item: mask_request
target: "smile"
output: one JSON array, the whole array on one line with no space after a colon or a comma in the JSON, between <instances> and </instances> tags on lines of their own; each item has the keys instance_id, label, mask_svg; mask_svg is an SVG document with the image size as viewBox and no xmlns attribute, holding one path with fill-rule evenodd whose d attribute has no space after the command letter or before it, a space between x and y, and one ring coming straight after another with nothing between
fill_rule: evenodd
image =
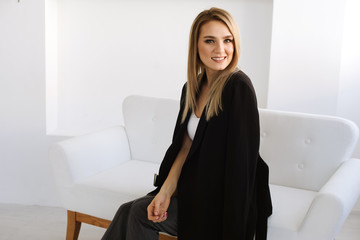
<instances>
[{"instance_id":1,"label":"smile","mask_svg":"<svg viewBox=\"0 0 360 240\"><path fill-rule=\"evenodd\" d=\"M210 59L217 61L221 61L225 59L227 57L213 57Z\"/></svg>"}]
</instances>

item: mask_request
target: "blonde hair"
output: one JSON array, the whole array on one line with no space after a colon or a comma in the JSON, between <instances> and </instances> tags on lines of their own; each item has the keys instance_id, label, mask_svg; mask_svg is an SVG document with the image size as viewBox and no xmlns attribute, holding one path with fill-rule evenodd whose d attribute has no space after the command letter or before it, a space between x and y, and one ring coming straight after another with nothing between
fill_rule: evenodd
<instances>
[{"instance_id":1,"label":"blonde hair","mask_svg":"<svg viewBox=\"0 0 360 240\"><path fill-rule=\"evenodd\" d=\"M206 120L209 121L209 119L215 115L218 115L222 108L221 98L223 89L228 79L235 70L236 70L240 52L240 36L237 24L231 15L225 10L217 8L211 8L200 13L195 19L192 25L189 38L188 66L187 73L187 88L185 106L182 117L182 122L184 122L189 111L195 110L197 96L200 90L201 81L205 71L205 67L200 58L198 52L198 41L201 27L206 23L214 20L222 22L226 25L233 36L233 41L234 49L232 61L230 63L224 70L219 71L215 79L210 87L209 97L206 106Z\"/></svg>"}]
</instances>

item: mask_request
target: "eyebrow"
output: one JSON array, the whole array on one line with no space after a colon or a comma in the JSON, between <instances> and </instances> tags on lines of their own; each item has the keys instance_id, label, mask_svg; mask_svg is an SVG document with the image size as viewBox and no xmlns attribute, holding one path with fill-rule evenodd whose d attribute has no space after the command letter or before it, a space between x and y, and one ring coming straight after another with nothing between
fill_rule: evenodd
<instances>
[{"instance_id":1,"label":"eyebrow","mask_svg":"<svg viewBox=\"0 0 360 240\"><path fill-rule=\"evenodd\" d=\"M215 39L217 38L213 36L205 36L202 38L206 38ZM233 35L228 35L223 37L224 39L227 38L233 38Z\"/></svg>"}]
</instances>

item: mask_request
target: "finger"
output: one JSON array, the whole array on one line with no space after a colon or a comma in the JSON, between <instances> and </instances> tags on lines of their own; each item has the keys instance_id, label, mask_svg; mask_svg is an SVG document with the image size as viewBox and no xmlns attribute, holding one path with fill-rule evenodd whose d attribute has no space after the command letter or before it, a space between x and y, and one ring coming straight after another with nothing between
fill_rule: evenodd
<instances>
[{"instance_id":1,"label":"finger","mask_svg":"<svg viewBox=\"0 0 360 240\"><path fill-rule=\"evenodd\" d=\"M157 202L155 202L154 205L153 215L155 216L159 216L160 206L161 205Z\"/></svg>"},{"instance_id":2,"label":"finger","mask_svg":"<svg viewBox=\"0 0 360 240\"><path fill-rule=\"evenodd\" d=\"M152 213L154 212L150 212L148 216L148 219L152 221L155 221L160 219L160 216L156 216Z\"/></svg>"},{"instance_id":3,"label":"finger","mask_svg":"<svg viewBox=\"0 0 360 240\"><path fill-rule=\"evenodd\" d=\"M167 218L167 212L165 212L161 214L159 218L159 220L162 220Z\"/></svg>"},{"instance_id":4,"label":"finger","mask_svg":"<svg viewBox=\"0 0 360 240\"><path fill-rule=\"evenodd\" d=\"M161 216L161 218L163 218L167 217L167 212L164 212Z\"/></svg>"},{"instance_id":5,"label":"finger","mask_svg":"<svg viewBox=\"0 0 360 240\"><path fill-rule=\"evenodd\" d=\"M151 219L151 221L154 221L152 222L157 223L162 222L166 220L168 215L166 211L163 215L159 216L155 219Z\"/></svg>"},{"instance_id":6,"label":"finger","mask_svg":"<svg viewBox=\"0 0 360 240\"><path fill-rule=\"evenodd\" d=\"M167 220L167 217L163 217L163 218L156 220L152 221L155 223L158 223L163 222Z\"/></svg>"},{"instance_id":7,"label":"finger","mask_svg":"<svg viewBox=\"0 0 360 240\"><path fill-rule=\"evenodd\" d=\"M148 220L153 220L152 217L152 213L148 210L147 214L148 218Z\"/></svg>"},{"instance_id":8,"label":"finger","mask_svg":"<svg viewBox=\"0 0 360 240\"><path fill-rule=\"evenodd\" d=\"M156 218L156 216L154 216L154 204L152 201L149 206L148 205L147 210L148 220L155 220Z\"/></svg>"},{"instance_id":9,"label":"finger","mask_svg":"<svg viewBox=\"0 0 360 240\"><path fill-rule=\"evenodd\" d=\"M168 218L162 218L164 219L153 220L154 223L158 223L163 222Z\"/></svg>"}]
</instances>

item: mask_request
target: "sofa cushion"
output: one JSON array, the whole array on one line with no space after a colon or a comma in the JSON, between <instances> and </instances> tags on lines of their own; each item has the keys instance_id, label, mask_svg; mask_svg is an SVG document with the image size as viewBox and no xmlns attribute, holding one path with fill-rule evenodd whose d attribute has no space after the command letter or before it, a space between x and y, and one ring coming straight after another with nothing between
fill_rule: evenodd
<instances>
[{"instance_id":1,"label":"sofa cushion","mask_svg":"<svg viewBox=\"0 0 360 240\"><path fill-rule=\"evenodd\" d=\"M110 169L76 182L70 190L69 199L66 204L68 209L111 220L121 204L130 201L146 194L154 189L152 185L153 179L153 175L159 170L159 164L136 160L130 160ZM271 194L273 203L273 215L269 218L270 234L275 235L292 232L296 234L311 204L317 193L312 191L287 187L276 185L270 185Z\"/></svg>"},{"instance_id":2,"label":"sofa cushion","mask_svg":"<svg viewBox=\"0 0 360 240\"><path fill-rule=\"evenodd\" d=\"M281 239L281 236L295 236L301 225L308 211L313 200L317 194L317 192L307 190L292 188L276 185L270 185L270 188L273 206L273 213L269 220L269 236L271 236L271 239Z\"/></svg>"},{"instance_id":3,"label":"sofa cushion","mask_svg":"<svg viewBox=\"0 0 360 240\"><path fill-rule=\"evenodd\" d=\"M313 191L319 191L339 167L341 163L350 158L356 144L358 136L358 128L354 123L345 119L336 117L310 114L284 112L265 109L260 109L260 127L261 133L260 154L269 166L270 170L270 183L285 186L305 189Z\"/></svg>"},{"instance_id":4,"label":"sofa cushion","mask_svg":"<svg viewBox=\"0 0 360 240\"><path fill-rule=\"evenodd\" d=\"M130 146L131 155L133 159L155 162L159 164L162 162L164 155L171 142L179 108L179 101L175 100L138 96L129 96L124 101L123 105L124 121Z\"/></svg>"},{"instance_id":5,"label":"sofa cushion","mask_svg":"<svg viewBox=\"0 0 360 240\"><path fill-rule=\"evenodd\" d=\"M108 170L104 171L92 176L75 182L74 186L69 191L69 196L66 205L67 209L111 220L121 204L142 196L153 190L155 188L152 186L154 173L158 172L159 164L149 162L134 160L130 160Z\"/></svg>"}]
</instances>

